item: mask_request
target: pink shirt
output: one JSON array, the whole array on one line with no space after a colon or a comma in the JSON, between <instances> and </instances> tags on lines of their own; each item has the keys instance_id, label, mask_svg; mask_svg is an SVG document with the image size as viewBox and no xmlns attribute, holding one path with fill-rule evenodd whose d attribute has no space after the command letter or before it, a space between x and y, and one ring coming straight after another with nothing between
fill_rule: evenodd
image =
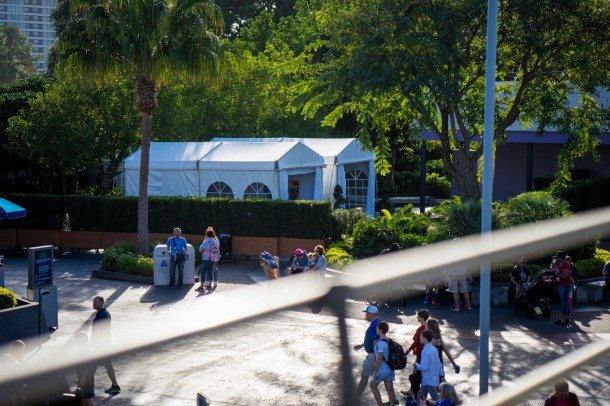
<instances>
[{"instance_id":1,"label":"pink shirt","mask_svg":"<svg viewBox=\"0 0 610 406\"><path fill-rule=\"evenodd\" d=\"M557 268L557 273L559 274L563 274L566 272L566 268L567 270L568 278L562 279L564 278L558 278L558 286L568 286L573 283L573 281L570 274L570 262L566 260L564 260Z\"/></svg>"}]
</instances>

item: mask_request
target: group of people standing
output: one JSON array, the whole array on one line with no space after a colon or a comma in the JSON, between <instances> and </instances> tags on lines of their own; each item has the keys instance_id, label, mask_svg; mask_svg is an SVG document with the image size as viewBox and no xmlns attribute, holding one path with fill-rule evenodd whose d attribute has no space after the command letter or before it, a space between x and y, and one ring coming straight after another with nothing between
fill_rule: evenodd
<instances>
[{"instance_id":1,"label":"group of people standing","mask_svg":"<svg viewBox=\"0 0 610 406\"><path fill-rule=\"evenodd\" d=\"M205 238L199 248L202 255L202 267L199 276L200 286L195 290L201 292L207 290L215 290L218 285L218 273L219 269L218 264L221 258L220 242L212 226L208 227L205 233ZM166 244L168 252L170 256L169 273L169 288L182 287L183 283L184 268L184 264L188 259L187 240L181 236L182 230L176 226L173 231L173 236L169 237ZM178 278L176 282L176 269L178 269Z\"/></svg>"},{"instance_id":2,"label":"group of people standing","mask_svg":"<svg viewBox=\"0 0 610 406\"><path fill-rule=\"evenodd\" d=\"M430 317L429 310L423 309L416 312L417 319L420 324L413 337L413 342L406 352L412 352L416 359L413 365L413 372L408 376L411 383L411 389L400 391L412 402L422 405L432 404L446 406L454 406L459 404L459 400L453 386L446 382L442 354L446 354L456 373L460 373L460 367L455 362L442 338L438 321ZM379 312L376 306L368 306L364 311L366 320L370 323L365 335L363 343L352 347L356 351L364 348L367 354L362 365L361 377L357 390L357 396L360 397L371 379L369 386L378 406L395 404L396 396L393 384L395 380L395 371L389 368L387 361L389 356L388 338L389 325L378 318ZM383 382L389 397L389 401L383 404L378 385Z\"/></svg>"}]
</instances>

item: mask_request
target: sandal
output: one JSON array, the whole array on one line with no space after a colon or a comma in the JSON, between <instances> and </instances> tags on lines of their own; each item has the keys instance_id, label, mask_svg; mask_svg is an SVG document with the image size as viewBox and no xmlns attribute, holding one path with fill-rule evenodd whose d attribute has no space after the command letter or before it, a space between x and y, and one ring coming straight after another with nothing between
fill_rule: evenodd
<instances>
[{"instance_id":1,"label":"sandal","mask_svg":"<svg viewBox=\"0 0 610 406\"><path fill-rule=\"evenodd\" d=\"M449 311L456 312L460 312L460 309L456 308L453 308Z\"/></svg>"}]
</instances>

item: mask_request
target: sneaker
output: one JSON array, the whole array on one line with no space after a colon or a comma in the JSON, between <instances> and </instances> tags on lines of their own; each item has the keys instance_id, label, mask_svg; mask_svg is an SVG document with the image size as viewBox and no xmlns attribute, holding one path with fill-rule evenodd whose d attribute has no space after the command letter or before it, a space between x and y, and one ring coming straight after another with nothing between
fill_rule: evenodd
<instances>
[{"instance_id":1,"label":"sneaker","mask_svg":"<svg viewBox=\"0 0 610 406\"><path fill-rule=\"evenodd\" d=\"M113 394L117 394L121 392L121 388L117 385L114 385L109 388L110 389L105 390L105 393Z\"/></svg>"},{"instance_id":2,"label":"sneaker","mask_svg":"<svg viewBox=\"0 0 610 406\"><path fill-rule=\"evenodd\" d=\"M566 325L567 323L567 321L564 321L560 319L559 319L553 324L558 325Z\"/></svg>"},{"instance_id":3,"label":"sneaker","mask_svg":"<svg viewBox=\"0 0 610 406\"><path fill-rule=\"evenodd\" d=\"M390 401L388 401L383 403L383 406L391 406ZM395 398L394 405L399 405L399 401L400 400L396 399Z\"/></svg>"},{"instance_id":4,"label":"sneaker","mask_svg":"<svg viewBox=\"0 0 610 406\"><path fill-rule=\"evenodd\" d=\"M198 287L198 288L194 290L197 292L202 292L204 290L203 287Z\"/></svg>"},{"instance_id":5,"label":"sneaker","mask_svg":"<svg viewBox=\"0 0 610 406\"><path fill-rule=\"evenodd\" d=\"M423 302L424 305L427 305L429 303L428 300L429 299L425 299Z\"/></svg>"},{"instance_id":6,"label":"sneaker","mask_svg":"<svg viewBox=\"0 0 610 406\"><path fill-rule=\"evenodd\" d=\"M215 282L213 285L213 287L215 290L218 286L218 283Z\"/></svg>"}]
</instances>

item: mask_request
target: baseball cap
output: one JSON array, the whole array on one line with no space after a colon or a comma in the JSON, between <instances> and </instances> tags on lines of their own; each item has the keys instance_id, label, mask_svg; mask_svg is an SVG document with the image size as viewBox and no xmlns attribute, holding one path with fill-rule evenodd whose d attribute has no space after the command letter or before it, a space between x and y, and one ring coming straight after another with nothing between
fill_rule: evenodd
<instances>
[{"instance_id":1,"label":"baseball cap","mask_svg":"<svg viewBox=\"0 0 610 406\"><path fill-rule=\"evenodd\" d=\"M300 255L304 252L300 249L296 249L295 251L295 255Z\"/></svg>"},{"instance_id":2,"label":"baseball cap","mask_svg":"<svg viewBox=\"0 0 610 406\"><path fill-rule=\"evenodd\" d=\"M371 306L373 305L369 306L364 310L361 312L364 312L374 314L378 314L378 308L375 306Z\"/></svg>"}]
</instances>

